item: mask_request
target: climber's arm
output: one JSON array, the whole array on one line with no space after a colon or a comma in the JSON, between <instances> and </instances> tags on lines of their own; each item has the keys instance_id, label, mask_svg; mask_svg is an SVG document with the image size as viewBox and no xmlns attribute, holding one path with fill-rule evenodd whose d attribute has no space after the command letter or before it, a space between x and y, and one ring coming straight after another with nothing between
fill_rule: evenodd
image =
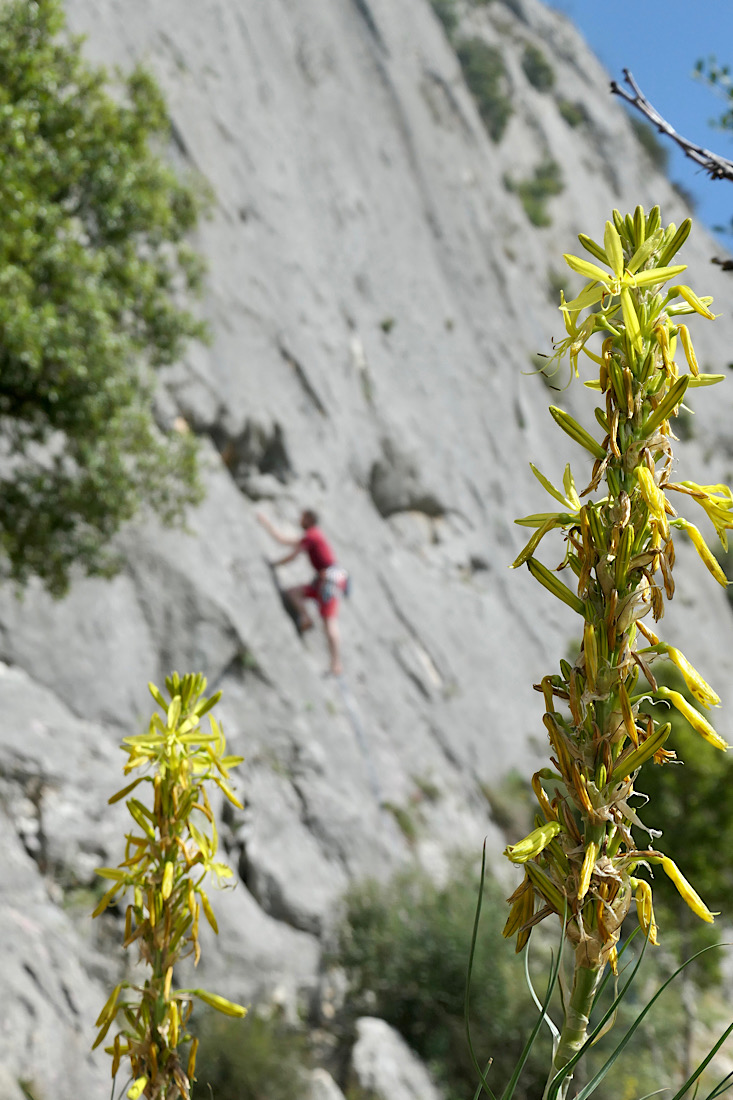
<instances>
[{"instance_id":1,"label":"climber's arm","mask_svg":"<svg viewBox=\"0 0 733 1100\"><path fill-rule=\"evenodd\" d=\"M255 517L259 523L268 533L273 538L282 545L295 548L297 554L300 550L302 535L291 536L284 533L274 526L267 516L263 512L258 512ZM289 558L286 560L293 560ZM297 555L293 554L293 557Z\"/></svg>"},{"instance_id":2,"label":"climber's arm","mask_svg":"<svg viewBox=\"0 0 733 1100\"><path fill-rule=\"evenodd\" d=\"M302 548L299 543L293 550L282 558L271 563L274 567L284 565L295 559L300 553Z\"/></svg>"}]
</instances>

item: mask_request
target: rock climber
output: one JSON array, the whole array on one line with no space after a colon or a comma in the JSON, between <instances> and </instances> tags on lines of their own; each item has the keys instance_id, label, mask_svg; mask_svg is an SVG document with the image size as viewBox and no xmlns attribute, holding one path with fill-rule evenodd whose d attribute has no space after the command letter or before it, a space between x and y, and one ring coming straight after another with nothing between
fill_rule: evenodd
<instances>
[{"instance_id":1,"label":"rock climber","mask_svg":"<svg viewBox=\"0 0 733 1100\"><path fill-rule=\"evenodd\" d=\"M291 548L289 553L271 564L275 567L288 563L305 551L316 574L310 583L286 589L283 594L295 609L298 619L298 626L301 634L314 626L306 604L307 599L316 600L324 627L330 656L330 673L337 677L342 675L340 632L337 617L339 601L342 594L348 595L349 580L347 572L337 564L335 553L319 526L317 514L311 509L304 509L299 522L304 534L292 536L284 533L274 526L267 516L259 511L256 516L259 523L278 543Z\"/></svg>"}]
</instances>

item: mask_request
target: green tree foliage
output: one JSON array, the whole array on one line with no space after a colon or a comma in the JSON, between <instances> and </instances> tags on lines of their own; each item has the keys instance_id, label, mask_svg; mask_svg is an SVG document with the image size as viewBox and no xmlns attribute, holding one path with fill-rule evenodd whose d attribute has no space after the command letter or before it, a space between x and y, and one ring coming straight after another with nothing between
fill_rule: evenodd
<instances>
[{"instance_id":1,"label":"green tree foliage","mask_svg":"<svg viewBox=\"0 0 733 1100\"><path fill-rule=\"evenodd\" d=\"M218 1100L304 1100L308 1095L307 1069L309 1057L303 1036L285 1027L281 1021L261 1017L251 1010L244 1021L231 1020L213 1012L204 1015L198 1032L200 1042L196 1067L196 1082L192 1092L193 1100L210 1100L212 1095Z\"/></svg>"},{"instance_id":2,"label":"green tree foliage","mask_svg":"<svg viewBox=\"0 0 733 1100\"><path fill-rule=\"evenodd\" d=\"M530 43L525 48L522 58L522 68L530 83L539 91L544 92L549 91L555 84L555 74L553 69L541 49Z\"/></svg>"},{"instance_id":3,"label":"green tree foliage","mask_svg":"<svg viewBox=\"0 0 733 1100\"><path fill-rule=\"evenodd\" d=\"M578 101L573 101L560 97L557 102L558 111L568 126L574 129L589 122L589 118L587 110L582 102Z\"/></svg>"},{"instance_id":4,"label":"green tree foliage","mask_svg":"<svg viewBox=\"0 0 733 1100\"><path fill-rule=\"evenodd\" d=\"M339 961L349 976L352 1010L379 1015L397 1029L428 1065L450 1100L463 1100L475 1091L475 1075L465 1037L464 998L471 930L476 902L477 880L475 869L466 864L441 888L418 870L405 871L386 886L370 881L354 887L346 899L345 918L340 936ZM514 960L501 937L505 906L498 886L487 881L482 922L476 949L471 1006L472 1031L479 1058L495 1057L488 1080L503 1088L537 1016L522 981L518 980ZM543 1058L533 1056L522 1080L522 1097L541 1095Z\"/></svg>"},{"instance_id":5,"label":"green tree foliage","mask_svg":"<svg viewBox=\"0 0 733 1100\"><path fill-rule=\"evenodd\" d=\"M548 199L561 193L564 188L561 170L557 162L548 157L537 165L532 176L516 182L508 178L504 181L507 189L518 194L526 214L532 224L537 227L547 227L553 222L546 205Z\"/></svg>"},{"instance_id":6,"label":"green tree foliage","mask_svg":"<svg viewBox=\"0 0 733 1100\"><path fill-rule=\"evenodd\" d=\"M455 48L466 83L474 98L481 118L492 140L497 143L501 138L512 113L512 105L508 93L508 76L501 51L495 46L489 44L479 37L462 39Z\"/></svg>"},{"instance_id":7,"label":"green tree foliage","mask_svg":"<svg viewBox=\"0 0 733 1100\"><path fill-rule=\"evenodd\" d=\"M458 858L451 880L440 888L418 869L405 870L386 885L370 881L355 886L348 895L340 935L338 962L345 967L350 984L347 1004L351 1012L378 1015L395 1027L430 1068L448 1100L464 1100L475 1093L476 1079L465 1035L464 998L470 940L477 897L478 877L473 865ZM502 934L505 911L504 894L494 881L487 877L472 975L471 1030L478 1059L494 1058L487 1080L499 1097L508 1082L520 1052L537 1018L515 958ZM638 1031L633 1043L634 1065L614 1072L595 1094L597 1100L639 1097L659 1086L660 1076L656 1059L663 1057L672 1076L676 1062L681 1018L672 998ZM543 1029L515 1093L515 1100L533 1100L542 1095L547 1034ZM613 1048L610 1035L592 1049L585 1072L576 1074L576 1085L593 1076ZM623 1031L631 1023L640 1006L636 1000L619 1010L618 1025ZM547 942L532 944L537 953L532 970L541 976L549 954ZM638 996L659 985L661 957L653 955L650 962L651 980ZM615 994L612 982L602 998L605 1007ZM554 1002L550 1014L557 1020L561 1008ZM223 1034L231 1025L224 1020L216 1025ZM637 957L641 939L626 957ZM543 975L537 984L541 996L545 991Z\"/></svg>"},{"instance_id":8,"label":"green tree foliage","mask_svg":"<svg viewBox=\"0 0 733 1100\"><path fill-rule=\"evenodd\" d=\"M729 105L716 121L715 125L720 129L729 130L733 129L733 103L733 83L731 79L730 66L726 64L720 64L714 55L706 59L698 59L695 65L695 75L710 87L720 94L728 101Z\"/></svg>"},{"instance_id":9,"label":"green tree foliage","mask_svg":"<svg viewBox=\"0 0 733 1100\"><path fill-rule=\"evenodd\" d=\"M116 562L106 546L117 530L145 503L169 523L180 519L184 505L199 498L192 436L159 431L151 413L153 369L176 361L189 339L203 337L203 327L185 307L186 298L201 286L201 263L184 240L196 223L201 203L190 183L181 182L159 153L170 132L162 96L150 76L136 68L110 96L105 71L83 61L80 40L67 37L59 0L3 0L0 11L0 279L0 575L22 584L35 573L55 595L65 591L74 562L89 574L109 574Z\"/></svg>"}]
</instances>

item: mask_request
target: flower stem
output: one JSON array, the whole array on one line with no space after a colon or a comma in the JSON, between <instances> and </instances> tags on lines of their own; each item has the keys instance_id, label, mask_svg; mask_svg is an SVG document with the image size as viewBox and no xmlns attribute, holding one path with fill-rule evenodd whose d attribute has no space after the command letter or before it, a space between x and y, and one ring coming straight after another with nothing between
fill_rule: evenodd
<instances>
[{"instance_id":1,"label":"flower stem","mask_svg":"<svg viewBox=\"0 0 733 1100\"><path fill-rule=\"evenodd\" d=\"M550 1085L555 1077L568 1063L586 1041L590 1014L594 998L603 975L604 966L589 968L576 963L571 995L544 1096L548 1097ZM564 1100L572 1080L572 1070L563 1081L557 1093L557 1100Z\"/></svg>"}]
</instances>

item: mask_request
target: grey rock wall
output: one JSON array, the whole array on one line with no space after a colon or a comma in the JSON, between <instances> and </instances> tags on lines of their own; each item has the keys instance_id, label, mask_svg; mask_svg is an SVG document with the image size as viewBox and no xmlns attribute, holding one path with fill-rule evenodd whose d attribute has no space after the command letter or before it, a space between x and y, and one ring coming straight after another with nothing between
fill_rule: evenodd
<instances>
[{"instance_id":1,"label":"grey rock wall","mask_svg":"<svg viewBox=\"0 0 733 1100\"><path fill-rule=\"evenodd\" d=\"M506 568L524 541L513 517L546 507L528 460L558 479L568 458L582 478L584 457L559 435L546 411L549 396L585 417L590 407L581 386L549 394L531 360L562 332L553 286L579 231L599 235L611 208L662 203L665 220L681 221L686 208L642 152L622 108L607 93L607 75L568 22L534 0L497 2L464 13L464 29L502 48L515 112L499 145L489 140L446 37L426 0L202 0L196 5L164 0L68 0L70 26L87 34L89 58L126 68L141 58L152 67L169 98L178 163L209 181L216 203L196 242L211 265L204 309L215 339L163 374L157 409L164 423L182 416L201 437L207 497L181 534L141 521L120 540L128 564L110 584L80 579L60 604L32 584L21 602L0 591L0 685L4 714L0 739L0 1065L9 1082L32 1081L40 1097L100 1096L108 1066L86 1052L111 978L122 966L114 923L89 921L94 866L120 859L125 808L105 805L120 783L119 739L143 725L152 707L145 685L172 670L200 669L225 693L220 710L232 750L247 756L238 783L247 809L226 817L223 836L240 884L215 899L222 935L205 943L202 982L242 1000L279 996L295 1011L318 994L321 949L346 884L418 858L440 875L455 849L478 850L485 834L495 854L503 844L482 792L516 767L527 775L544 753L541 708L531 685L553 667L579 632L570 611L551 605L526 572ZM354 580L354 596L341 612L348 695L322 674L328 662L320 632L300 642L282 607L266 559L276 551L254 519L259 507L280 524L294 524L303 505L315 506ZM731 616L721 591L686 548L680 548L678 598L663 628L714 681L727 705L719 728L730 735ZM692 285L715 296L720 319L694 326L698 358L716 370L727 364L731 333L730 278L708 263L717 248L699 229L685 250ZM681 452L687 475L704 482L731 477L730 396L715 390L693 400L702 428ZM535 229L505 179L525 179L547 155L561 166L564 192L547 203L552 225ZM542 95L527 82L520 60L527 42L541 47L556 70L556 91ZM558 111L557 97L584 104L588 121L572 129ZM284 583L308 579L302 563L281 571ZM408 838L397 822L407 814L416 836Z\"/></svg>"}]
</instances>

